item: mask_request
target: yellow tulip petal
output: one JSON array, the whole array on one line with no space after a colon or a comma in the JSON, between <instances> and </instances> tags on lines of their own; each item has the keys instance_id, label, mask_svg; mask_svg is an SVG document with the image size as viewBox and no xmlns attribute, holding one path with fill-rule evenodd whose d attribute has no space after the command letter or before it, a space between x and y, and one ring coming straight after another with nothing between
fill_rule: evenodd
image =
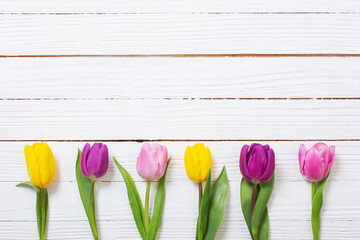
<instances>
[{"instance_id":1,"label":"yellow tulip petal","mask_svg":"<svg viewBox=\"0 0 360 240\"><path fill-rule=\"evenodd\" d=\"M29 145L26 145L24 151L28 174L30 179L33 184L39 187L42 187L43 183L42 185L41 179L39 162L33 147Z\"/></svg>"},{"instance_id":2,"label":"yellow tulip petal","mask_svg":"<svg viewBox=\"0 0 360 240\"><path fill-rule=\"evenodd\" d=\"M211 155L210 149L207 147L202 143L197 143L192 146L188 146L185 152L184 161L187 174L190 179L197 182L202 182L206 181L209 169L209 167L210 169L212 164Z\"/></svg>"},{"instance_id":3,"label":"yellow tulip petal","mask_svg":"<svg viewBox=\"0 0 360 240\"><path fill-rule=\"evenodd\" d=\"M56 171L55 166L55 162L53 154L51 149L47 143L46 143L41 142L40 145L39 159L41 175L41 180L43 184L43 187L45 187L51 183L54 179Z\"/></svg>"},{"instance_id":4,"label":"yellow tulip petal","mask_svg":"<svg viewBox=\"0 0 360 240\"><path fill-rule=\"evenodd\" d=\"M196 181L196 176L194 174L194 168L195 168L194 164L195 158L194 160L195 155L194 151L192 147L188 146L185 152L184 160L186 172L190 180Z\"/></svg>"}]
</instances>

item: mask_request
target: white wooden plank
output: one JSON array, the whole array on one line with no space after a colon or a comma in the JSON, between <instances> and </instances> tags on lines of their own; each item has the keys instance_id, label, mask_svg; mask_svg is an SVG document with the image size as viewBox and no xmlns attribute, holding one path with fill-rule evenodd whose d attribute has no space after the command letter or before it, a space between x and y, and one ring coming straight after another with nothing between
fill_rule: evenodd
<instances>
[{"instance_id":1,"label":"white wooden plank","mask_svg":"<svg viewBox=\"0 0 360 240\"><path fill-rule=\"evenodd\" d=\"M335 14L187 14L157 14L73 15L33 15L0 15L0 55L68 55L99 54L111 55L134 54L356 54L360 54L360 14L345 15Z\"/></svg>"},{"instance_id":2,"label":"white wooden plank","mask_svg":"<svg viewBox=\"0 0 360 240\"><path fill-rule=\"evenodd\" d=\"M316 2L309 0L298 0L289 2L285 0L275 0L271 2L264 0L246 0L242 1L226 0L220 2L215 0L199 0L195 1L185 0L174 0L170 1L162 0L147 1L141 0L127 0L123 1L105 0L99 2L95 0L84 0L72 1L68 0L64 1L54 0L45 1L41 0L34 0L30 2L25 0L19 0L15 1L9 0L2 0L0 3L0 12L3 13L183 13L206 12L273 12L360 12L360 6L357 0L345 0L340 2L335 0L327 0Z\"/></svg>"},{"instance_id":3,"label":"white wooden plank","mask_svg":"<svg viewBox=\"0 0 360 240\"><path fill-rule=\"evenodd\" d=\"M332 169L332 177L328 181L356 181L360 180L360 160L360 142L354 141L335 142L331 141L326 144L336 145L336 157L334 165ZM23 151L26 144L31 144L34 142L1 142L0 147L0 182L12 182L12 184L24 181L28 179ZM213 175L219 175L223 165L226 165L229 181L239 182L242 179L239 171L239 156L241 148L245 144L251 144L251 142L245 141L227 142L229 141L219 142L204 142L212 150L213 164ZM303 181L298 168L298 151L300 142L294 141L285 142L281 141L261 142L264 144L269 144L274 150L276 154L276 175L279 181L292 181L299 182ZM57 164L58 173L55 179L56 182L72 182L76 181L74 167L77 155L77 148L83 149L85 142L49 142L54 154ZM145 182L137 173L136 168L136 160L142 144L137 142L106 142L111 156L115 156L118 161L126 168L136 182ZM188 181L184 166L184 162L183 158L186 147L195 143L193 142L178 141L180 142L160 142L168 147L169 154L172 158L172 160L167 178L167 182L184 182ZM108 173L100 180L107 182L111 181L118 182L122 182L123 180L111 158ZM315 142L305 142L310 147Z\"/></svg>"},{"instance_id":4,"label":"white wooden plank","mask_svg":"<svg viewBox=\"0 0 360 240\"><path fill-rule=\"evenodd\" d=\"M283 100L279 101L249 100L218 101L206 100L69 100L45 100L21 101L14 100L10 101L0 101L0 124L1 140L39 140L77 140L106 139L110 140L129 139L236 139L291 139L358 139L360 131L360 115L356 114L360 111L360 100L352 100L321 101L313 100Z\"/></svg>"},{"instance_id":5,"label":"white wooden plank","mask_svg":"<svg viewBox=\"0 0 360 240\"><path fill-rule=\"evenodd\" d=\"M289 58L31 58L0 58L0 80L1 84L0 93L0 98L43 98L50 99L59 98L84 99L97 98L240 98L359 98L360 86L360 58L305 58L291 57Z\"/></svg>"},{"instance_id":6,"label":"white wooden plank","mask_svg":"<svg viewBox=\"0 0 360 240\"><path fill-rule=\"evenodd\" d=\"M296 154L300 142L270 142L276 153L276 179L275 186L269 206L271 239L298 239L311 238L310 209L310 184L303 179L299 173ZM322 214L322 239L356 239L360 234L360 230L357 226L360 222L360 210L357 197L353 197L353 190L358 189L360 184L358 170L359 142L336 142L336 157L330 177L324 193L325 198ZM55 182L49 187L50 201L49 226L48 233L50 239L90 239L90 232L84 211L81 204L76 183L77 182ZM164 222L160 231L159 239L192 239L195 231L197 211L197 185L185 177L174 181L168 181L166 185L166 202L164 216ZM138 239L137 231L133 221L126 194L126 189L123 182L118 182L113 178L105 178L108 182L98 182L96 190L97 198L97 213L102 239L113 239L117 237L125 237L129 239ZM15 187L15 182L0 181L0 190L3 194L0 200L0 237L5 236L9 239L34 239L36 235L35 198L34 192L29 189ZM230 183L230 190L228 208L218 235L218 239L247 239L248 235L246 226L242 216L239 197L240 175L237 164L238 150L245 142L208 142L213 154L214 166L213 174L217 176L222 164L226 164ZM74 167L74 158L68 154L83 143L60 142L51 144L58 162L58 177L65 178ZM189 142L165 142L174 158L173 164L169 170L169 179L174 175L180 174L185 176L182 159L178 159ZM4 155L0 160L1 168L9 167L8 172L25 170L25 163L13 165L12 150L22 152L21 148L25 143L1 143L1 147L9 149L8 152L1 149ZM119 152L128 155L136 155L140 147L140 143L108 143L111 154ZM136 182L143 199L146 182ZM137 175L133 168L128 168L133 176ZM116 175L111 169L108 175ZM351 181L347 175L355 177ZM314 142L306 142L309 146ZM70 168L63 168L66 164ZM152 188L152 197L155 195ZM349 170L347 174L343 170Z\"/></svg>"}]
</instances>

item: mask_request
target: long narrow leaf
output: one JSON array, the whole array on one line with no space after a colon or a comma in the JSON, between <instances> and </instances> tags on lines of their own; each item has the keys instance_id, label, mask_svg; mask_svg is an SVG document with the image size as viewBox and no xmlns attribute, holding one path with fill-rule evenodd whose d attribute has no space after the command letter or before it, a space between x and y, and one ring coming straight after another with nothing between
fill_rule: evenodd
<instances>
[{"instance_id":1,"label":"long narrow leaf","mask_svg":"<svg viewBox=\"0 0 360 240\"><path fill-rule=\"evenodd\" d=\"M78 186L81 199L88 219L91 229L93 236L97 236L98 235L97 231L97 227L95 219L95 201L91 204L90 200L91 190L91 184L92 184L90 179L83 175L80 164L81 158L81 151L82 150L78 149L78 152L76 164L76 178ZM94 217L92 217L92 210L94 214Z\"/></svg>"},{"instance_id":2,"label":"long narrow leaf","mask_svg":"<svg viewBox=\"0 0 360 240\"><path fill-rule=\"evenodd\" d=\"M242 211L250 234L252 239L252 225L251 227L252 221L252 199L253 183L248 181L244 178L242 178L241 184L240 195Z\"/></svg>"},{"instance_id":3,"label":"long narrow leaf","mask_svg":"<svg viewBox=\"0 0 360 240\"><path fill-rule=\"evenodd\" d=\"M41 238L41 234L42 230L41 231L42 226L41 209L41 188L38 187L33 184L32 182L28 181L27 182L23 182L16 185L17 186L25 186L33 188L36 192L37 197L36 198L36 206L37 222L39 238Z\"/></svg>"},{"instance_id":4,"label":"long narrow leaf","mask_svg":"<svg viewBox=\"0 0 360 240\"><path fill-rule=\"evenodd\" d=\"M319 182L315 192L314 197L312 203L312 212L311 223L312 221L313 238L314 240L319 239L320 229L320 211L322 207L323 201L323 190L327 181L328 177L328 175L326 178Z\"/></svg>"},{"instance_id":5,"label":"long narrow leaf","mask_svg":"<svg viewBox=\"0 0 360 240\"><path fill-rule=\"evenodd\" d=\"M261 240L268 240L269 236L269 219L267 207L266 207L264 212L262 220L260 224L259 231L259 235L258 239Z\"/></svg>"},{"instance_id":6,"label":"long narrow leaf","mask_svg":"<svg viewBox=\"0 0 360 240\"><path fill-rule=\"evenodd\" d=\"M167 163L166 169L164 174L160 180L158 184L158 186L154 201L154 208L149 227L147 235L147 240L154 240L157 232L160 227L161 223L165 200L165 183L166 175L169 164L171 160L171 158L170 158Z\"/></svg>"},{"instance_id":7,"label":"long narrow leaf","mask_svg":"<svg viewBox=\"0 0 360 240\"><path fill-rule=\"evenodd\" d=\"M255 208L253 213L252 222L252 229L253 239L257 240L259 235L259 229L262 219L273 189L274 183L274 175L271 180L267 182L260 185L260 190L256 201Z\"/></svg>"},{"instance_id":8,"label":"long narrow leaf","mask_svg":"<svg viewBox=\"0 0 360 240\"><path fill-rule=\"evenodd\" d=\"M114 156L113 158L115 163L123 177L127 188L127 192L129 201L132 211L134 219L140 235L143 240L147 239L144 222L145 222L144 214L144 210L142 202L137 189L135 185L133 180L130 175L118 162Z\"/></svg>"},{"instance_id":9,"label":"long narrow leaf","mask_svg":"<svg viewBox=\"0 0 360 240\"><path fill-rule=\"evenodd\" d=\"M229 186L225 168L224 166L219 176L210 190L210 199L209 212L207 229L203 239L207 240L213 240L220 225L225 212L227 201Z\"/></svg>"},{"instance_id":10,"label":"long narrow leaf","mask_svg":"<svg viewBox=\"0 0 360 240\"><path fill-rule=\"evenodd\" d=\"M203 195L201 202L198 219L197 224L197 238L198 240L202 240L207 228L209 211L210 199L211 179L211 169L209 169L208 175Z\"/></svg>"}]
</instances>

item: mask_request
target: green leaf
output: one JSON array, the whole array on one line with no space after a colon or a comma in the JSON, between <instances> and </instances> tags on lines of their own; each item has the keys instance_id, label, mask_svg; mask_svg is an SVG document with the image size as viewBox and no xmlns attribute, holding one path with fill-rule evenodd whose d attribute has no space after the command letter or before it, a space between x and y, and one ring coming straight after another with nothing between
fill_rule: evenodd
<instances>
[{"instance_id":1,"label":"green leaf","mask_svg":"<svg viewBox=\"0 0 360 240\"><path fill-rule=\"evenodd\" d=\"M220 225L225 212L227 201L229 186L225 168L224 166L219 176L213 185L210 190L210 199L209 212L207 228L204 238L206 240L213 240Z\"/></svg>"},{"instance_id":2,"label":"green leaf","mask_svg":"<svg viewBox=\"0 0 360 240\"><path fill-rule=\"evenodd\" d=\"M137 189L130 175L118 162L114 156L113 158L115 163L123 177L127 188L128 197L129 201L132 211L135 222L139 232L142 239L147 239L144 222L145 222L144 211L143 205Z\"/></svg>"},{"instance_id":3,"label":"green leaf","mask_svg":"<svg viewBox=\"0 0 360 240\"><path fill-rule=\"evenodd\" d=\"M253 187L253 183L248 181L244 178L242 178L241 184L240 195L242 211L250 234L252 238L252 212L252 197Z\"/></svg>"},{"instance_id":4,"label":"green leaf","mask_svg":"<svg viewBox=\"0 0 360 240\"><path fill-rule=\"evenodd\" d=\"M158 186L154 201L154 208L153 213L147 234L147 240L154 240L156 236L156 234L161 224L162 219L162 215L164 207L165 199L165 183L166 175L169 164L171 160L171 158L170 158L167 163L166 169L164 174L160 180L158 184Z\"/></svg>"},{"instance_id":5,"label":"green leaf","mask_svg":"<svg viewBox=\"0 0 360 240\"><path fill-rule=\"evenodd\" d=\"M197 224L197 238L198 240L202 240L207 228L209 211L210 199L211 179L211 169L209 169L208 175L203 195L201 202L198 219Z\"/></svg>"},{"instance_id":6,"label":"green leaf","mask_svg":"<svg viewBox=\"0 0 360 240\"><path fill-rule=\"evenodd\" d=\"M312 213L311 222L312 222L313 238L314 240L318 240L319 239L320 229L320 211L322 207L323 201L323 190L327 181L329 174L326 178L319 182L318 181L318 185L315 191L314 197L312 203Z\"/></svg>"},{"instance_id":7,"label":"green leaf","mask_svg":"<svg viewBox=\"0 0 360 240\"><path fill-rule=\"evenodd\" d=\"M267 207L266 207L264 212L262 220L260 224L259 231L259 235L258 239L261 240L268 240L269 236L269 220L268 211Z\"/></svg>"},{"instance_id":8,"label":"green leaf","mask_svg":"<svg viewBox=\"0 0 360 240\"><path fill-rule=\"evenodd\" d=\"M92 189L94 182L93 182L82 173L81 168L81 151L82 150L78 149L78 152L76 164L76 178L82 202L89 222L94 239L98 239L98 234L95 215L95 201L91 201L91 198L95 199L94 198Z\"/></svg>"},{"instance_id":9,"label":"green leaf","mask_svg":"<svg viewBox=\"0 0 360 240\"><path fill-rule=\"evenodd\" d=\"M260 184L260 190L256 201L255 208L253 213L252 222L252 230L253 238L254 240L258 240L258 236L263 234L259 234L259 228L269 200L273 189L274 183L274 176L273 176L270 181Z\"/></svg>"},{"instance_id":10,"label":"green leaf","mask_svg":"<svg viewBox=\"0 0 360 240\"><path fill-rule=\"evenodd\" d=\"M33 188L36 192L37 196L36 201L36 205L37 221L39 237L41 240L46 238L45 237L46 227L48 212L48 192L46 188L40 188L36 186L31 182L25 182L15 185L18 186L27 186Z\"/></svg>"}]
</instances>

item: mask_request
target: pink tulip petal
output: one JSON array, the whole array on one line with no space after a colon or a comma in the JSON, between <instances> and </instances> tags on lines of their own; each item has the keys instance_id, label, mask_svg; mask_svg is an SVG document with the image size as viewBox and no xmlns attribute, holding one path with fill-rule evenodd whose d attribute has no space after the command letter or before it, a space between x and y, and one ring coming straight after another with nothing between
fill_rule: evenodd
<instances>
[{"instance_id":1,"label":"pink tulip petal","mask_svg":"<svg viewBox=\"0 0 360 240\"><path fill-rule=\"evenodd\" d=\"M306 162L304 167L303 172L304 177L310 181L319 181L323 179L323 175L325 168L324 162L323 162L319 159L321 159L320 153L314 148L312 148L307 152L306 157Z\"/></svg>"}]
</instances>

